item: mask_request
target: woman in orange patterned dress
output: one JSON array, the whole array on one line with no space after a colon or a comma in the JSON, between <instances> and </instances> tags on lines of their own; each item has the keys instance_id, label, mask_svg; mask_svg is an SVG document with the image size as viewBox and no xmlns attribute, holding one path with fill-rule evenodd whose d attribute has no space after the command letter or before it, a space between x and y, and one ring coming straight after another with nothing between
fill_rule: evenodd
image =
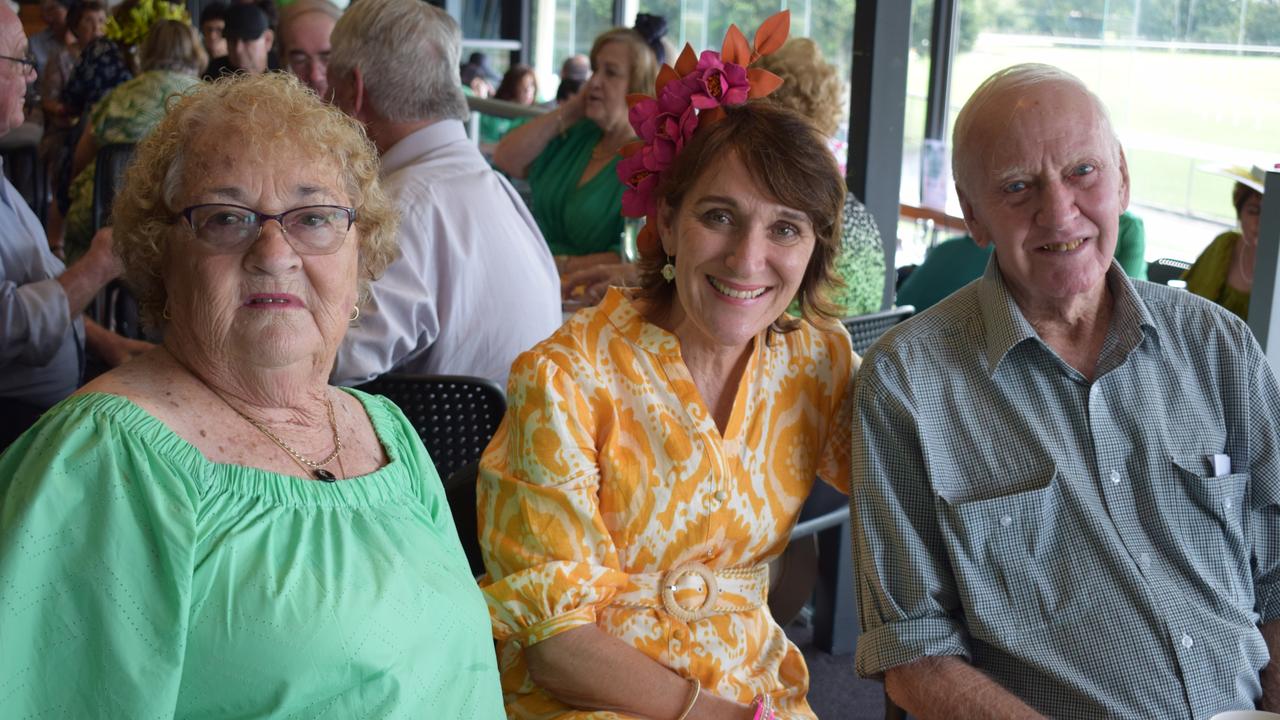
<instances>
[{"instance_id":1,"label":"woman in orange patterned dress","mask_svg":"<svg viewBox=\"0 0 1280 720\"><path fill-rule=\"evenodd\" d=\"M832 320L820 295L837 247L845 185L823 137L800 116L767 103L752 101L733 108L686 141L656 188L656 243L645 257L641 289L611 289L599 306L579 312L551 337L516 360L509 383L507 416L480 463L479 514L488 580L484 586L499 647L507 714L513 718L762 718L813 718L805 698L809 678L801 655L772 618L766 605L767 561L781 552L816 476L847 492L850 431L845 399L857 361L844 328ZM802 320L783 314L793 299L800 300Z\"/></svg>"}]
</instances>

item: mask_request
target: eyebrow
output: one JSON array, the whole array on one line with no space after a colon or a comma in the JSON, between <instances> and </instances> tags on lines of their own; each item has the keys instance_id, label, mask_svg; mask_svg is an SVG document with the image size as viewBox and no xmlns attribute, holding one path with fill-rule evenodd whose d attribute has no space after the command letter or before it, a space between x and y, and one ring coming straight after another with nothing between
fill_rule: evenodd
<instances>
[{"instance_id":1,"label":"eyebrow","mask_svg":"<svg viewBox=\"0 0 1280 720\"><path fill-rule=\"evenodd\" d=\"M240 204L247 203L246 195L240 188L231 186L213 188L207 191L208 194L220 199L228 199ZM293 195L301 199L308 200L313 199L317 196L323 196L328 193L328 189L322 186L306 185L301 185L294 188Z\"/></svg>"}]
</instances>

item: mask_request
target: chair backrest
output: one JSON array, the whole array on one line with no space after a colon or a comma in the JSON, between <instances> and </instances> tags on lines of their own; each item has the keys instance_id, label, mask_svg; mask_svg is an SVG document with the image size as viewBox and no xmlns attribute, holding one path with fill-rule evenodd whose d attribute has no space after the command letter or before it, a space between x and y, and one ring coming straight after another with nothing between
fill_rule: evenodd
<instances>
[{"instance_id":1,"label":"chair backrest","mask_svg":"<svg viewBox=\"0 0 1280 720\"><path fill-rule=\"evenodd\" d=\"M47 184L45 168L39 157L38 135L27 141L0 146L0 158L3 158L4 173L26 201L42 224L45 220L49 188Z\"/></svg>"},{"instance_id":2,"label":"chair backrest","mask_svg":"<svg viewBox=\"0 0 1280 720\"><path fill-rule=\"evenodd\" d=\"M1148 263L1147 280L1154 283L1167 285L1169 281L1179 279L1185 271L1190 268L1191 263L1171 258L1161 258Z\"/></svg>"},{"instance_id":3,"label":"chair backrest","mask_svg":"<svg viewBox=\"0 0 1280 720\"><path fill-rule=\"evenodd\" d=\"M95 231L108 224L115 193L125 169L132 157L134 150L134 144L129 143L107 144L100 149L96 158L92 205L92 223Z\"/></svg>"},{"instance_id":4,"label":"chair backrest","mask_svg":"<svg viewBox=\"0 0 1280 720\"><path fill-rule=\"evenodd\" d=\"M893 326L912 316L915 311L913 306L907 305L879 312L847 318L842 321L850 334L854 351L860 355L864 354L883 333Z\"/></svg>"},{"instance_id":5,"label":"chair backrest","mask_svg":"<svg viewBox=\"0 0 1280 720\"><path fill-rule=\"evenodd\" d=\"M463 376L386 374L360 387L362 391L386 396L400 408L418 432L442 480L446 480L462 467L477 461L495 432L506 410L505 394L494 382L483 378Z\"/></svg>"}]
</instances>

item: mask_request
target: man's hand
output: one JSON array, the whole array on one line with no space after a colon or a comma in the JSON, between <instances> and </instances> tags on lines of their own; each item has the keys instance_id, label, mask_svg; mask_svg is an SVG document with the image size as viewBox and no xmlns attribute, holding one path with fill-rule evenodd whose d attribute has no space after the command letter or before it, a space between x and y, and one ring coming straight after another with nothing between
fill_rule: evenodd
<instances>
[{"instance_id":1,"label":"man's hand","mask_svg":"<svg viewBox=\"0 0 1280 720\"><path fill-rule=\"evenodd\" d=\"M103 285L119 276L123 271L123 266L119 258L114 252L113 231L111 227L103 227L92 238L90 248L81 259L80 262L90 261L93 266L106 280L102 283Z\"/></svg>"},{"instance_id":2,"label":"man's hand","mask_svg":"<svg viewBox=\"0 0 1280 720\"><path fill-rule=\"evenodd\" d=\"M63 287L67 297L69 310L72 317L79 315L99 291L108 283L122 273L122 264L113 251L113 239L112 230L108 227L98 231L93 238L89 250L59 277L58 281Z\"/></svg>"},{"instance_id":3,"label":"man's hand","mask_svg":"<svg viewBox=\"0 0 1280 720\"><path fill-rule=\"evenodd\" d=\"M927 657L909 664L891 668L885 674L885 691L895 703L920 720L935 718L962 720L985 718L1011 720L1040 720L1042 716L992 679L960 657Z\"/></svg>"}]
</instances>

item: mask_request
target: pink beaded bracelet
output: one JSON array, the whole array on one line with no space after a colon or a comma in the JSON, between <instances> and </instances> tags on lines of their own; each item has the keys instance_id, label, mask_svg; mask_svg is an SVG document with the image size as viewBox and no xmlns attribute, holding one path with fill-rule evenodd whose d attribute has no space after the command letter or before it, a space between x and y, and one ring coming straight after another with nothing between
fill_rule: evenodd
<instances>
[{"instance_id":1,"label":"pink beaded bracelet","mask_svg":"<svg viewBox=\"0 0 1280 720\"><path fill-rule=\"evenodd\" d=\"M752 702L755 708L755 712L753 716L753 720L775 720L775 714L773 708L772 697L766 694L756 695Z\"/></svg>"}]
</instances>

